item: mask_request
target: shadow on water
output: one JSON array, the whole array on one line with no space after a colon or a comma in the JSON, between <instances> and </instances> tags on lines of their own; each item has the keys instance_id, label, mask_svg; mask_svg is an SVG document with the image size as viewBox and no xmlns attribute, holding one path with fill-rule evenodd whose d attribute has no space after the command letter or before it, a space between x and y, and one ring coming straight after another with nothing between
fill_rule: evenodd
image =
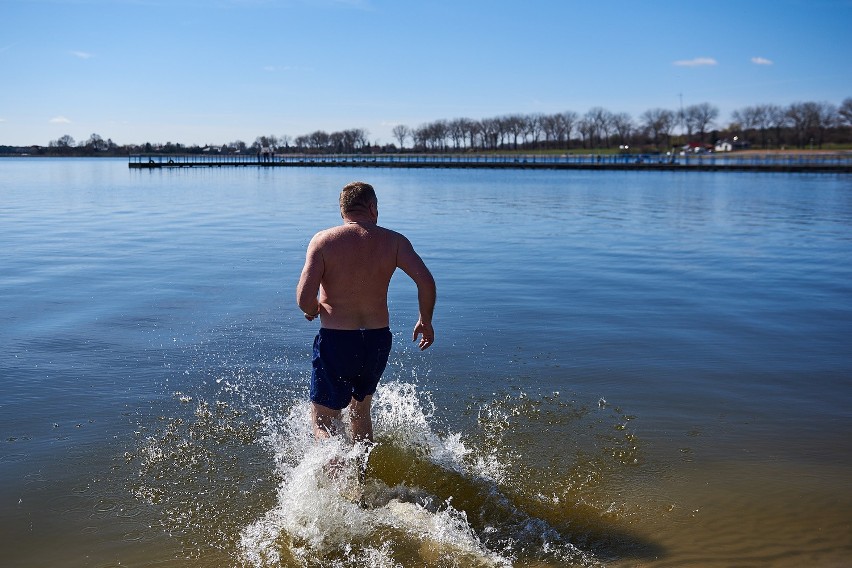
<instances>
[{"instance_id":1,"label":"shadow on water","mask_svg":"<svg viewBox=\"0 0 852 568\"><path fill-rule=\"evenodd\" d=\"M410 501L434 513L446 504L465 513L466 519L487 548L511 555L522 565L529 562L548 562L560 546L567 550L561 556L582 565L600 560L660 558L664 553L662 547L602 519L600 509L579 503L563 505L545 502L532 496L505 489L493 481L473 477L441 466L401 448L387 444L377 446L370 455L368 476L373 476L382 483L396 489L391 498ZM387 504L380 500L367 505L374 506Z\"/></svg>"},{"instance_id":2,"label":"shadow on water","mask_svg":"<svg viewBox=\"0 0 852 568\"><path fill-rule=\"evenodd\" d=\"M468 521L489 550L497 550L521 562L548 562L559 545L576 552L562 556L581 565L594 561L661 558L666 553L662 546L629 530L621 517L630 516L631 504L613 501L644 466L640 440L631 432L630 421L635 418L601 400L591 405L583 405L554 393L533 396L521 391L469 403L467 413L475 416L476 423L469 432L455 440L449 435L438 444L421 442L409 434L400 435L399 426L387 428L390 433L370 454L370 472L387 485L419 488L429 494L426 504L447 503L464 512ZM377 405L380 425L386 412L381 401ZM449 447L453 459L442 455ZM412 392L400 398L408 400ZM438 421L431 418L431 428Z\"/></svg>"}]
</instances>

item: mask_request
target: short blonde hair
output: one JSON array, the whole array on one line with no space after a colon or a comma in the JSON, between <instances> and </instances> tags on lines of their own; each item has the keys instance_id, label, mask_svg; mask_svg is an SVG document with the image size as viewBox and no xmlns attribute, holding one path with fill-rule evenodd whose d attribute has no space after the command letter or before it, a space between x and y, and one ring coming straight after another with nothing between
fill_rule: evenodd
<instances>
[{"instance_id":1,"label":"short blonde hair","mask_svg":"<svg viewBox=\"0 0 852 568\"><path fill-rule=\"evenodd\" d=\"M343 187L340 196L340 208L343 213L361 210L368 210L372 204L377 203L377 198L373 187L369 183L357 181L350 183Z\"/></svg>"}]
</instances>

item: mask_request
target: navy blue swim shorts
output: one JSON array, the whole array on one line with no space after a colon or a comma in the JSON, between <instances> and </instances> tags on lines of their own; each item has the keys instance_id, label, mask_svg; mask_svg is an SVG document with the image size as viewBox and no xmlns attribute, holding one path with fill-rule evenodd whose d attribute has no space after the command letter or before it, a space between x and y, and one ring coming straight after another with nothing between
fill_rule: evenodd
<instances>
[{"instance_id":1,"label":"navy blue swim shorts","mask_svg":"<svg viewBox=\"0 0 852 568\"><path fill-rule=\"evenodd\" d=\"M310 392L311 402L339 411L349 405L352 398L362 402L365 397L375 393L378 383L385 369L392 344L392 335L389 328L358 330L342 330L321 328L314 341Z\"/></svg>"}]
</instances>

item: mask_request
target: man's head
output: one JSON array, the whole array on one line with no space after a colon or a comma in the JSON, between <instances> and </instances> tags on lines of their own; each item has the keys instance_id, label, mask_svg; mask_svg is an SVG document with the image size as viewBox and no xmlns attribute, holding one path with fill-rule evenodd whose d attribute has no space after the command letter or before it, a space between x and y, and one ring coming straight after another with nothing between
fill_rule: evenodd
<instances>
[{"instance_id":1,"label":"man's head","mask_svg":"<svg viewBox=\"0 0 852 568\"><path fill-rule=\"evenodd\" d=\"M355 181L348 184L342 189L340 196L340 206L341 214L352 213L371 213L372 208L377 205L377 198L373 188L369 183Z\"/></svg>"}]
</instances>

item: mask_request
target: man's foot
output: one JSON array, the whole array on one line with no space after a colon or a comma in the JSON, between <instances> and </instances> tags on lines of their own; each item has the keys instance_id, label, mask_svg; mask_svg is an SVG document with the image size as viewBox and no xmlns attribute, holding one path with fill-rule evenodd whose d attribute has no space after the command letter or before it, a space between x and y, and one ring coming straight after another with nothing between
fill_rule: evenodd
<instances>
[{"instance_id":1,"label":"man's foot","mask_svg":"<svg viewBox=\"0 0 852 568\"><path fill-rule=\"evenodd\" d=\"M344 458L338 457L336 456L327 462L323 467L323 471L330 480L336 480L342 476L346 467L346 462Z\"/></svg>"}]
</instances>

